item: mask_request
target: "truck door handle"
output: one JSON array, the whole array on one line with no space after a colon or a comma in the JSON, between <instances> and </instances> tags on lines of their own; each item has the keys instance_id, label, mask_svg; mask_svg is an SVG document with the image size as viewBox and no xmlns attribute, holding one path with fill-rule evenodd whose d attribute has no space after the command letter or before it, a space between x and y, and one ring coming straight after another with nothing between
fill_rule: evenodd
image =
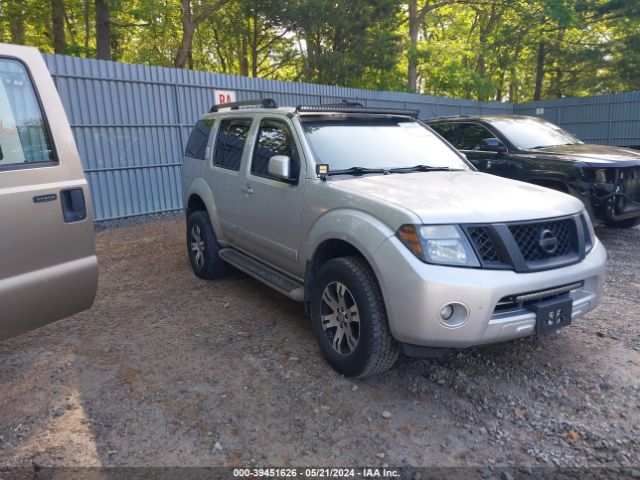
<instances>
[{"instance_id":1,"label":"truck door handle","mask_svg":"<svg viewBox=\"0 0 640 480\"><path fill-rule=\"evenodd\" d=\"M64 221L68 223L80 221L87 218L86 204L82 188L74 188L76 189L62 190L60 193Z\"/></svg>"},{"instance_id":2,"label":"truck door handle","mask_svg":"<svg viewBox=\"0 0 640 480\"><path fill-rule=\"evenodd\" d=\"M247 184L245 187L241 187L241 191L246 194L252 195L254 192L254 191L251 186L252 185Z\"/></svg>"}]
</instances>

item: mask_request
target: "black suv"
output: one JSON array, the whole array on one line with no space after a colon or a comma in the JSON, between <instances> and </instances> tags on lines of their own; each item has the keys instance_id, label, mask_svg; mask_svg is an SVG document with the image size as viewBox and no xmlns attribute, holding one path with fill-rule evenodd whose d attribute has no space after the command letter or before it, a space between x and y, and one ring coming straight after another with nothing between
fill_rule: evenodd
<instances>
[{"instance_id":1,"label":"black suv","mask_svg":"<svg viewBox=\"0 0 640 480\"><path fill-rule=\"evenodd\" d=\"M566 192L582 200L593 219L600 221L611 227L627 228L640 224L640 152L625 148L585 144L556 125L535 117L521 116L464 116L428 119L427 123L467 157L480 171L527 182Z\"/></svg>"}]
</instances>

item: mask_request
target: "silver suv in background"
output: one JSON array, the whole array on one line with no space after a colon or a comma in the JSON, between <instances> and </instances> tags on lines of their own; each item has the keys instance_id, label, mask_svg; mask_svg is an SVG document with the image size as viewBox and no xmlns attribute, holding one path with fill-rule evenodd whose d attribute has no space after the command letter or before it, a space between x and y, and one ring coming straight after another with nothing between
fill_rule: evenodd
<instances>
[{"instance_id":1,"label":"silver suv in background","mask_svg":"<svg viewBox=\"0 0 640 480\"><path fill-rule=\"evenodd\" d=\"M581 202L569 195L475 171L466 159L416 118L417 112L371 109L355 104L325 105L278 109L272 99L215 106L196 123L186 148L182 178L187 225L186 240L191 265L197 276L208 279L224 276L232 265L304 305L323 355L338 372L348 376L362 376L390 369L400 352L415 356L437 355L449 348L461 348L550 332L567 325L598 305L606 256Z\"/></svg>"},{"instance_id":2,"label":"silver suv in background","mask_svg":"<svg viewBox=\"0 0 640 480\"><path fill-rule=\"evenodd\" d=\"M62 318L90 307L96 294L98 270L94 247L94 236L89 192L72 132L55 86L40 53L34 48L0 44L0 340L7 338Z\"/></svg>"}]
</instances>

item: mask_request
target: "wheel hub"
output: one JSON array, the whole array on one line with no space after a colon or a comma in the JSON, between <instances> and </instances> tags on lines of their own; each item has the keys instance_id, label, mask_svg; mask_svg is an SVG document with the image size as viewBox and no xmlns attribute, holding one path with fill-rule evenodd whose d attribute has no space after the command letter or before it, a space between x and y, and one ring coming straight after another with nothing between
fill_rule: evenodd
<instances>
[{"instance_id":1,"label":"wheel hub","mask_svg":"<svg viewBox=\"0 0 640 480\"><path fill-rule=\"evenodd\" d=\"M198 225L194 225L191 229L190 233L191 237L191 249L193 258L196 265L200 268L204 266L204 241L203 241L200 227Z\"/></svg>"},{"instance_id":2,"label":"wheel hub","mask_svg":"<svg viewBox=\"0 0 640 480\"><path fill-rule=\"evenodd\" d=\"M321 300L321 315L322 327L326 337L334 350L341 355L349 355L354 352L359 342L360 332L360 320L358 307L353 296L347 287L342 282L331 282L324 288Z\"/></svg>"}]
</instances>

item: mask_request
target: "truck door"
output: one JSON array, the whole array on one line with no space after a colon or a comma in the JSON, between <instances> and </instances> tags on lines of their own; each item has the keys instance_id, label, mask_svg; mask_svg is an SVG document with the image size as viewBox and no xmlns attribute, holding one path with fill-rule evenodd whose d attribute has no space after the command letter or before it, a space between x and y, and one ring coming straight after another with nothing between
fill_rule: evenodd
<instances>
[{"instance_id":1,"label":"truck door","mask_svg":"<svg viewBox=\"0 0 640 480\"><path fill-rule=\"evenodd\" d=\"M73 314L91 306L96 293L98 272L95 251L90 196L72 133L56 89L41 55L36 49L0 44L0 339L7 338Z\"/></svg>"}]
</instances>

